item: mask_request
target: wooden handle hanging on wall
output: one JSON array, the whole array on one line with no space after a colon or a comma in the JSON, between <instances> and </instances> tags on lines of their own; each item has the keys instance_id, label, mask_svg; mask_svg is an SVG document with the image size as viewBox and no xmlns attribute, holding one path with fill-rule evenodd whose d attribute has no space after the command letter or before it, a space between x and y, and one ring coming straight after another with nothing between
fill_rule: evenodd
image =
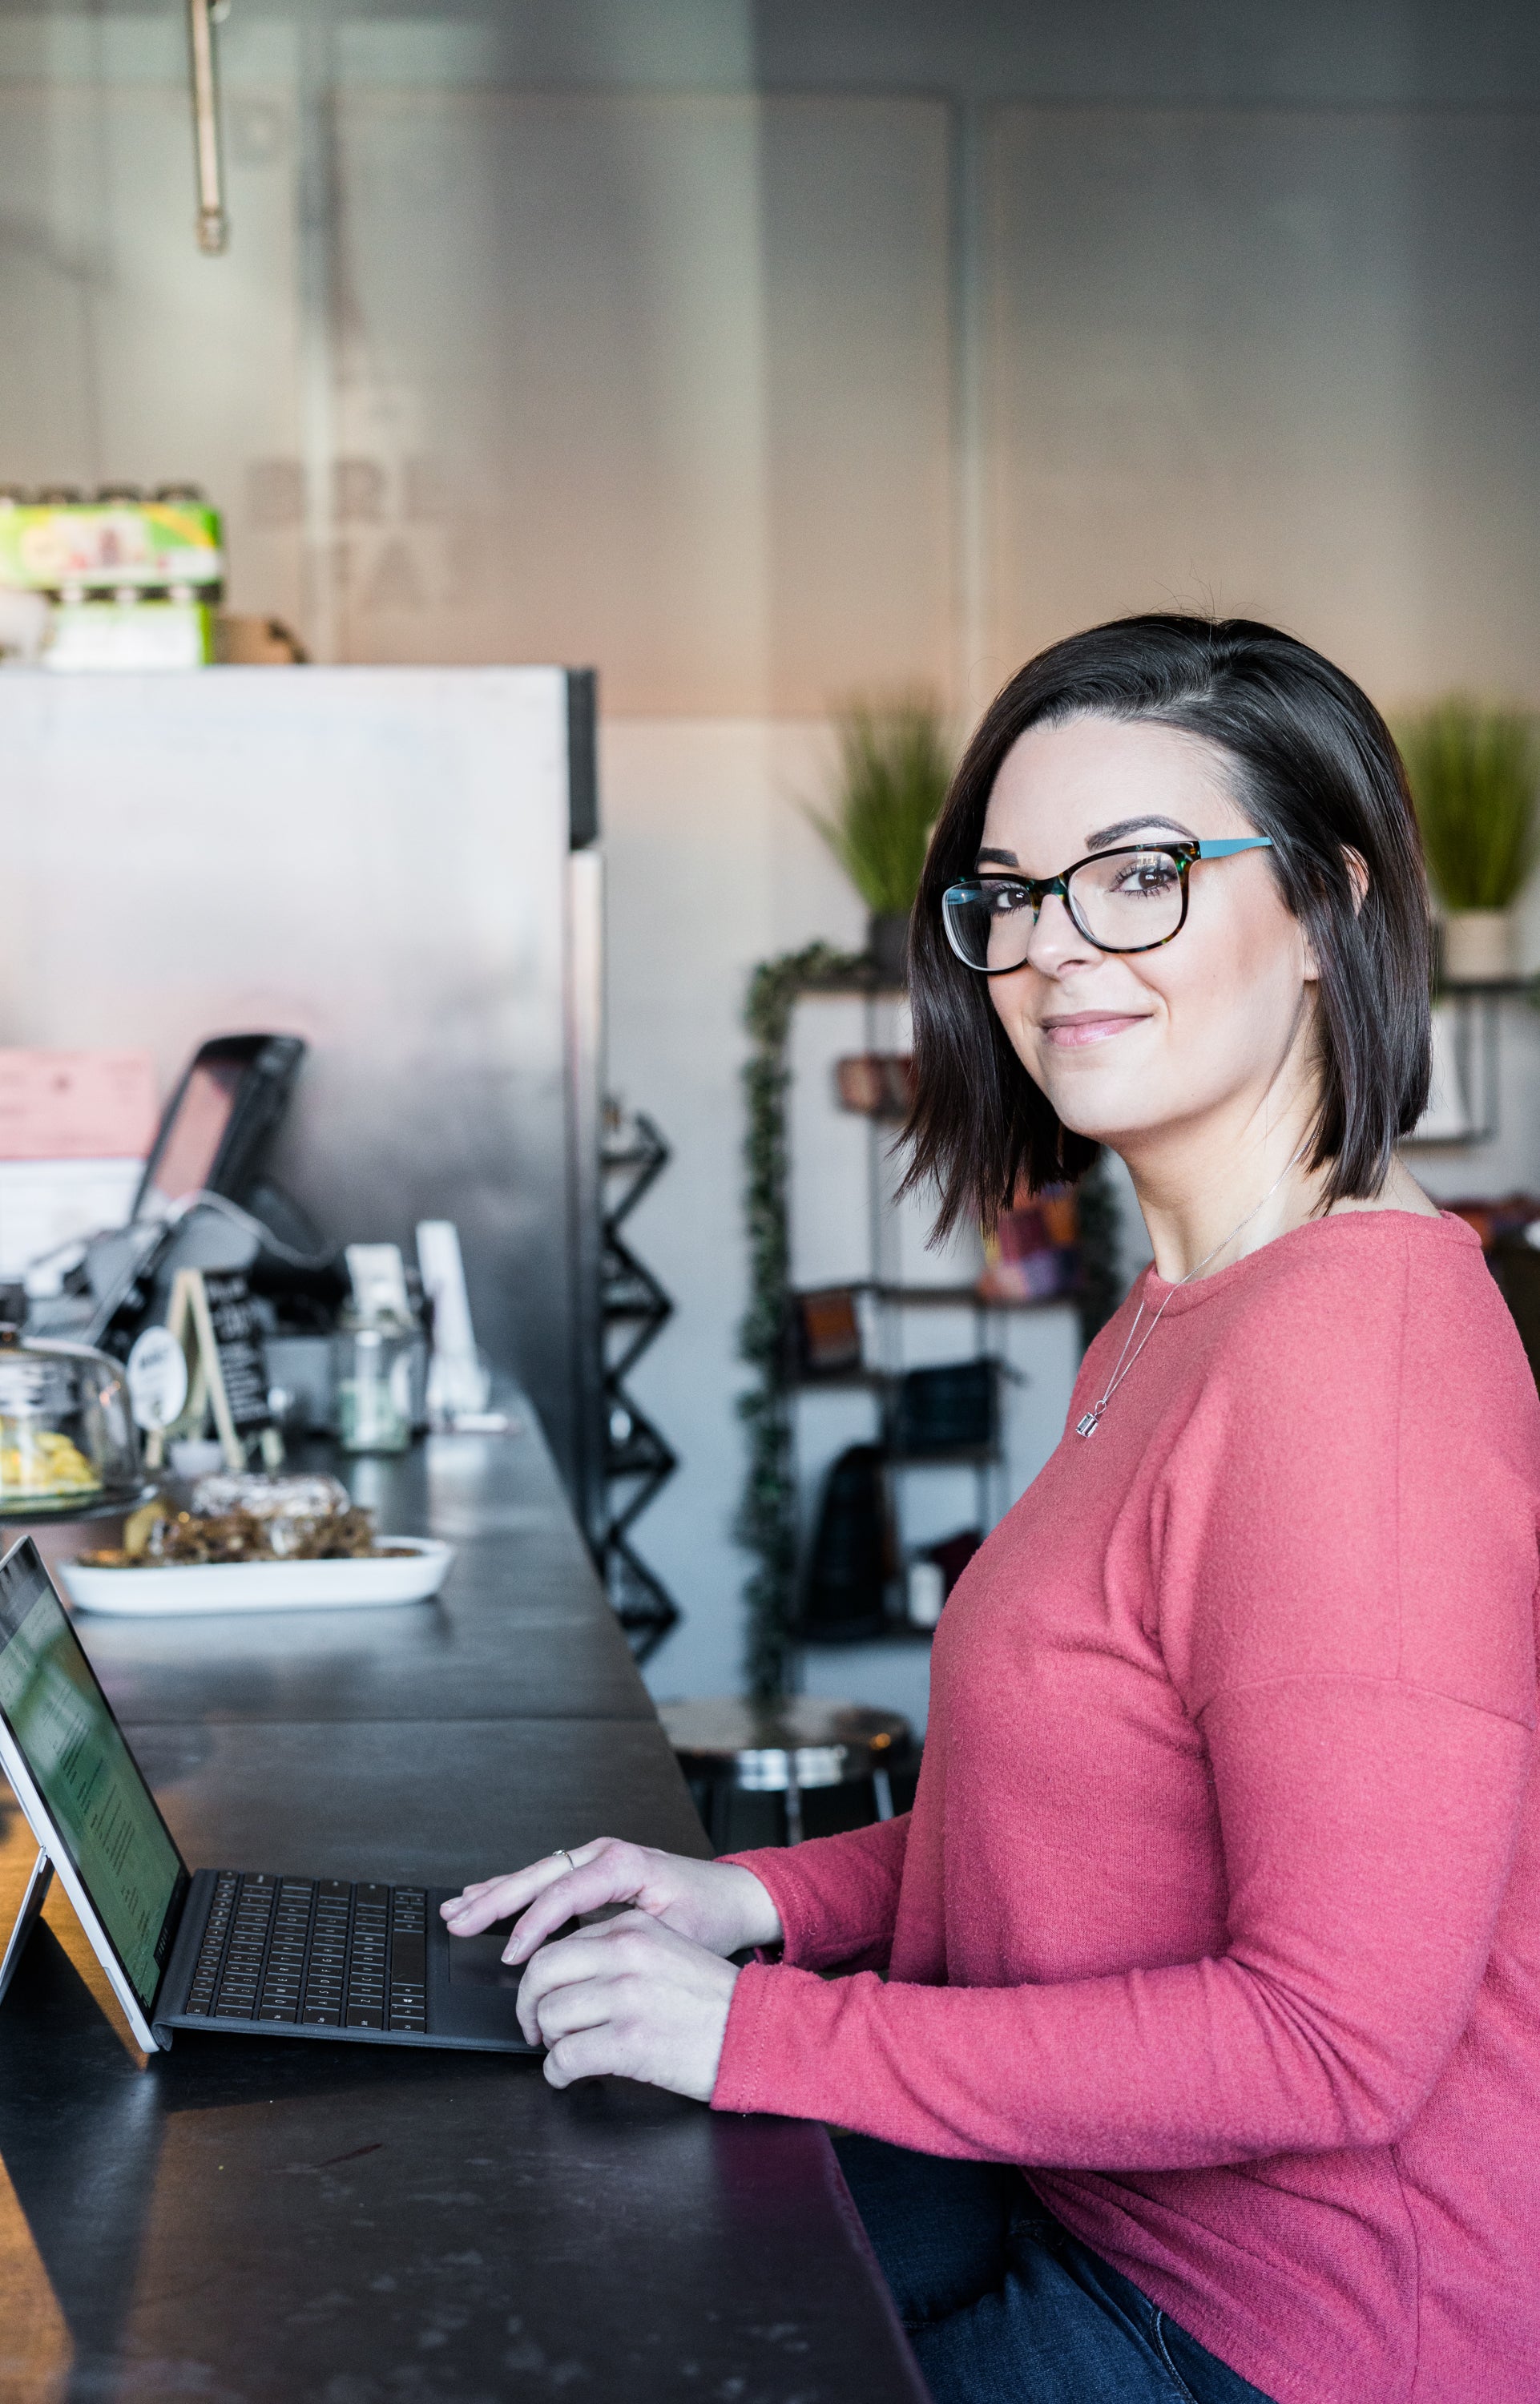
<instances>
[{"instance_id":1,"label":"wooden handle hanging on wall","mask_svg":"<svg viewBox=\"0 0 1540 2404\"><path fill-rule=\"evenodd\" d=\"M227 13L228 0L189 0L190 67L196 172L198 194L197 236L200 248L206 254L219 254L227 247L229 226L223 203L215 64L214 24Z\"/></svg>"}]
</instances>

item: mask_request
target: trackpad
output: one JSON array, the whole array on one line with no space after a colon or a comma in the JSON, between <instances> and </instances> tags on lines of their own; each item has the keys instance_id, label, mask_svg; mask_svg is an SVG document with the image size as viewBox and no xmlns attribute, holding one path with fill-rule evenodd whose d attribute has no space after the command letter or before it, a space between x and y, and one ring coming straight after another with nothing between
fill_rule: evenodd
<instances>
[{"instance_id":1,"label":"trackpad","mask_svg":"<svg viewBox=\"0 0 1540 2404\"><path fill-rule=\"evenodd\" d=\"M500 1957L511 1935L508 1922L471 1936L448 1936L449 1974L451 1985L515 1991L523 1978L523 1964L505 1964Z\"/></svg>"}]
</instances>

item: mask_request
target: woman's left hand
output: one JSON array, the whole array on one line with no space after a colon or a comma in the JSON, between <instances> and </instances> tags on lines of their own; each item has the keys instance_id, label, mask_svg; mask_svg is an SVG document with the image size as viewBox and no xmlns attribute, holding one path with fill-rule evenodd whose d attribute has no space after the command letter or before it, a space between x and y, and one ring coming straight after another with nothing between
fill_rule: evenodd
<instances>
[{"instance_id":1,"label":"woman's left hand","mask_svg":"<svg viewBox=\"0 0 1540 2404\"><path fill-rule=\"evenodd\" d=\"M557 2089L585 2076L618 2075L707 2102L715 2083L737 1968L640 1911L632 1911L541 1947L525 1969L517 1998L518 2017L526 2038L547 2045L544 2077Z\"/></svg>"}]
</instances>

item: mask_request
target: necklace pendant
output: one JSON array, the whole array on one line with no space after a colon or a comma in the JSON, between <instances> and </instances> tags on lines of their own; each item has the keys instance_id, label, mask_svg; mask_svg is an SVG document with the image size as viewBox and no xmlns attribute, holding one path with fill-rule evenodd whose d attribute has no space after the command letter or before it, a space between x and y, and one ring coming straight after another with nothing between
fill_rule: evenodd
<instances>
[{"instance_id":1,"label":"necklace pendant","mask_svg":"<svg viewBox=\"0 0 1540 2404\"><path fill-rule=\"evenodd\" d=\"M1103 1403L1097 1405L1077 1422L1076 1434L1083 1438L1086 1438L1092 1435L1097 1430L1105 1404Z\"/></svg>"}]
</instances>

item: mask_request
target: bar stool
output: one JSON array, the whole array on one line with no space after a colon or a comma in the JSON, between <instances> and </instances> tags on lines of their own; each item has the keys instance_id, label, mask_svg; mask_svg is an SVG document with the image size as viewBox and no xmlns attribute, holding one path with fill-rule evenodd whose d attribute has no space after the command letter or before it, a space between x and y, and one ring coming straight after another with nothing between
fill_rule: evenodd
<instances>
[{"instance_id":1,"label":"bar stool","mask_svg":"<svg viewBox=\"0 0 1540 2404\"><path fill-rule=\"evenodd\" d=\"M796 1845L804 1836L802 1794L869 1781L876 1820L893 1817L890 1771L907 1757L912 1740L909 1724L902 1714L804 1696L771 1704L728 1698L693 1699L661 1706L659 1716L702 1814L714 1848L725 1851L728 1800L733 1791L781 1795L784 1802L786 1842Z\"/></svg>"}]
</instances>

